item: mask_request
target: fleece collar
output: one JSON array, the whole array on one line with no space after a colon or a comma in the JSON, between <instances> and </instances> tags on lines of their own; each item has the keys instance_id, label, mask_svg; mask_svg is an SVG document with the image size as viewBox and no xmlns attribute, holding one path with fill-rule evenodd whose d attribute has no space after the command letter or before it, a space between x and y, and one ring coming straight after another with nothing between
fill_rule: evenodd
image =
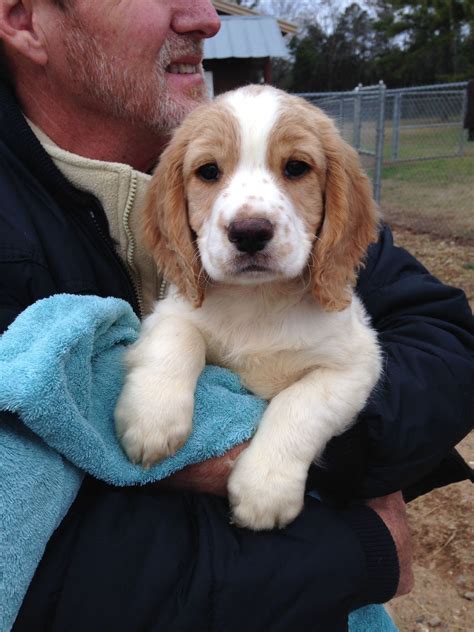
<instances>
[{"instance_id":1,"label":"fleece collar","mask_svg":"<svg viewBox=\"0 0 474 632\"><path fill-rule=\"evenodd\" d=\"M108 221L110 234L115 244L118 253L128 267L140 300L143 315L149 313L158 296L160 279L153 260L140 245L140 212L151 176L136 170L126 164L96 160L77 155L60 148L39 128L30 121L28 122L32 130L57 167L76 188L93 194L102 204Z\"/></svg>"}]
</instances>

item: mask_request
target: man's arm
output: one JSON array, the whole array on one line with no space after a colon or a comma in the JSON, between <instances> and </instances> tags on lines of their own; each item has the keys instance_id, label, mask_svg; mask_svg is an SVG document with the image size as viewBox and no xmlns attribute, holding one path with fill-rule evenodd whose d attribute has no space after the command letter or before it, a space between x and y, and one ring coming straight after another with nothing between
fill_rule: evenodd
<instances>
[{"instance_id":1,"label":"man's arm","mask_svg":"<svg viewBox=\"0 0 474 632\"><path fill-rule=\"evenodd\" d=\"M461 291L444 285L432 276L410 254L394 245L391 231L385 227L378 243L371 250L366 269L360 274L358 290L378 331L385 358L384 374L361 418L368 435L367 470L358 491L364 497L381 496L412 485L435 470L454 446L472 429L474 419L474 320L466 298Z\"/></svg>"},{"instance_id":2,"label":"man's arm","mask_svg":"<svg viewBox=\"0 0 474 632\"><path fill-rule=\"evenodd\" d=\"M87 479L74 504L50 541L23 604L14 630L94 630L177 629L274 630L313 625L316 618L321 630L345 630L347 612L369 602L388 600L397 591L399 571L396 546L384 523L374 511L361 506L341 512L310 499L304 513L288 530L257 533L231 526L227 502L216 497L180 492L167 493L152 487L118 489ZM3 329L36 296L43 297L54 289L46 271L30 261L13 262L1 284L0 316ZM229 465L227 456L218 466ZM15 281L17 269L21 278Z\"/></svg>"},{"instance_id":3,"label":"man's arm","mask_svg":"<svg viewBox=\"0 0 474 632\"><path fill-rule=\"evenodd\" d=\"M395 596L400 596L410 592L414 582L412 566L413 547L406 512L406 506L400 491L386 496L367 500L367 506L374 510L383 521L391 534L396 547L399 565L399 580ZM227 497L227 481L232 469L233 462L247 446L248 441L229 450L224 456L211 459L202 463L191 465L178 472L171 477L157 484L162 489L186 490L192 492L204 492L223 497Z\"/></svg>"},{"instance_id":4,"label":"man's arm","mask_svg":"<svg viewBox=\"0 0 474 632\"><path fill-rule=\"evenodd\" d=\"M341 511L309 498L303 513L285 529L258 533L230 525L228 503L218 497L180 492L167 493L150 486L117 490L88 478L68 515L51 540L22 607L14 632L40 631L127 630L214 630L262 632L268 630L284 632L293 629L310 629L316 632L345 632L347 612L367 603L386 601L395 594L399 581L397 553L389 531L376 512L366 507L356 507Z\"/></svg>"}]
</instances>

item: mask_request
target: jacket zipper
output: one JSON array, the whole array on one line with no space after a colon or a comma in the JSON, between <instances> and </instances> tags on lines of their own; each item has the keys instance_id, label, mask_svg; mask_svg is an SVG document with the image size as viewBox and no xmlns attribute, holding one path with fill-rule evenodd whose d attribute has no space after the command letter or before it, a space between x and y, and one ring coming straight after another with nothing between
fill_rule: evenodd
<instances>
[{"instance_id":1,"label":"jacket zipper","mask_svg":"<svg viewBox=\"0 0 474 632\"><path fill-rule=\"evenodd\" d=\"M143 313L143 309L142 288L139 275L136 271L134 260L136 246L134 237L129 226L129 217L135 201L137 190L137 177L135 173L132 173L129 195L123 217L123 223L128 241L127 250L127 264L129 269L135 272L135 278L131 278L132 284L134 288L138 303L141 316Z\"/></svg>"},{"instance_id":2,"label":"jacket zipper","mask_svg":"<svg viewBox=\"0 0 474 632\"><path fill-rule=\"evenodd\" d=\"M137 292L135 284L126 266L116 252L108 236L103 231L97 219L94 211L90 209L89 213L97 232L119 266L129 282L134 300L134 307L136 310L140 319L142 319L142 307Z\"/></svg>"},{"instance_id":3,"label":"jacket zipper","mask_svg":"<svg viewBox=\"0 0 474 632\"><path fill-rule=\"evenodd\" d=\"M159 290L158 295L158 299L159 301L164 299L167 287L168 287L168 282L163 278L161 281Z\"/></svg>"},{"instance_id":4,"label":"jacket zipper","mask_svg":"<svg viewBox=\"0 0 474 632\"><path fill-rule=\"evenodd\" d=\"M133 172L130 187L130 191L123 217L123 223L128 241L127 254L127 263L130 269L135 271L134 257L135 255L136 245L134 237L129 225L129 218L136 196L138 179L136 174ZM134 284L138 299L141 313L143 311L142 288L138 273L136 275L138 282ZM165 295L168 284L166 280L162 279L159 285L158 300L163 300Z\"/></svg>"}]
</instances>

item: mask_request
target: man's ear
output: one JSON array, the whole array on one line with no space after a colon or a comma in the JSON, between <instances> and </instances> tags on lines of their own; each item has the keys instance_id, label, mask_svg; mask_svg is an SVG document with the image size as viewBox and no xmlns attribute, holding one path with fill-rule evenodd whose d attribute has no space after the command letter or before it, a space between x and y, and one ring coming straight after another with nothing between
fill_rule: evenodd
<instances>
[{"instance_id":1,"label":"man's ear","mask_svg":"<svg viewBox=\"0 0 474 632\"><path fill-rule=\"evenodd\" d=\"M41 65L46 65L48 58L43 33L36 18L36 12L32 0L0 0L0 38L8 49L27 58L34 63Z\"/></svg>"}]
</instances>

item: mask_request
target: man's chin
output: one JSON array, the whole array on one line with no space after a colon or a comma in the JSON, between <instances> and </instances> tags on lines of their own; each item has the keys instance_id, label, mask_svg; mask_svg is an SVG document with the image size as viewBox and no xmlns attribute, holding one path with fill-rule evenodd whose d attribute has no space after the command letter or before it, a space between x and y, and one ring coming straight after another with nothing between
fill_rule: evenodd
<instances>
[{"instance_id":1,"label":"man's chin","mask_svg":"<svg viewBox=\"0 0 474 632\"><path fill-rule=\"evenodd\" d=\"M180 95L180 98L173 101L174 107L169 109L170 116L169 118L170 128L174 128L182 123L186 116L199 106L209 101L210 99L206 90L201 90L196 88L184 95ZM170 109L175 109L173 114Z\"/></svg>"},{"instance_id":2,"label":"man's chin","mask_svg":"<svg viewBox=\"0 0 474 632\"><path fill-rule=\"evenodd\" d=\"M207 90L207 86L203 80L200 84L193 87L188 94L188 99L190 103L190 111L199 105L209 102L211 100Z\"/></svg>"},{"instance_id":3,"label":"man's chin","mask_svg":"<svg viewBox=\"0 0 474 632\"><path fill-rule=\"evenodd\" d=\"M203 77L197 73L193 75L184 75L185 79L176 79L172 76L169 84L169 93L171 98L177 105L182 107L183 112L187 115L198 106L210 100L206 84Z\"/></svg>"}]
</instances>

